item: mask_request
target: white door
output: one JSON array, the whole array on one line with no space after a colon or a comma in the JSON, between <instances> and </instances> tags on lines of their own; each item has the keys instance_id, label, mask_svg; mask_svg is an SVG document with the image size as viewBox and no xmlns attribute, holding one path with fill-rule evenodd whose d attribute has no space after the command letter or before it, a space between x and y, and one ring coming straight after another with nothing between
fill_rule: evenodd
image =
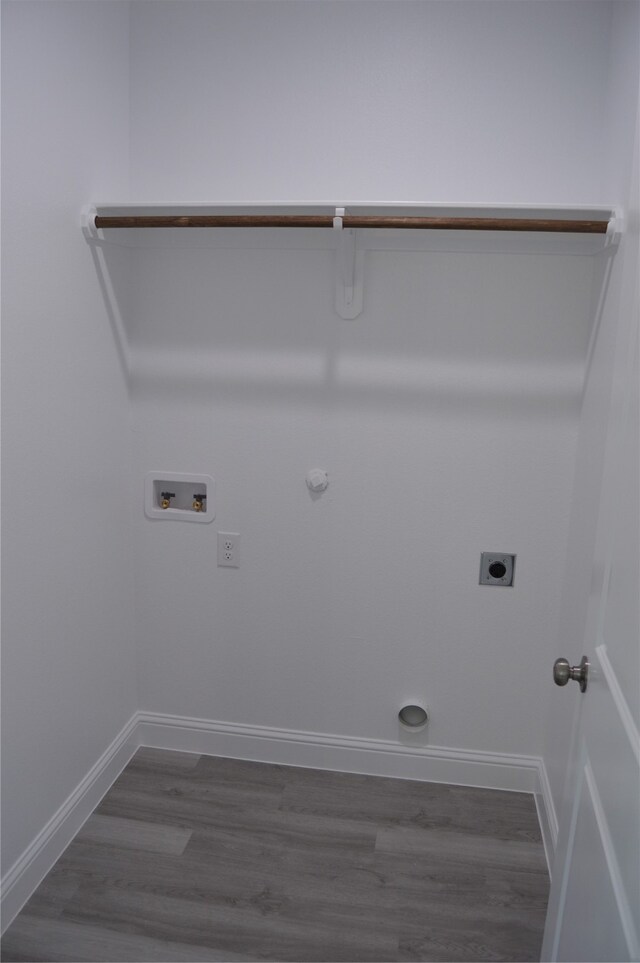
<instances>
[{"instance_id":1,"label":"white door","mask_svg":"<svg viewBox=\"0 0 640 963\"><path fill-rule=\"evenodd\" d=\"M586 693L578 695L568 792L560 817L560 830L542 954L544 961L635 961L640 959L640 675L639 469L640 455L638 332L639 324L637 240L629 236L622 273L618 330L613 369L613 385L607 435L591 593L584 640L567 640L567 651L556 653L578 663L585 654L591 663ZM574 680L567 685L567 698L578 688Z\"/></svg>"}]
</instances>

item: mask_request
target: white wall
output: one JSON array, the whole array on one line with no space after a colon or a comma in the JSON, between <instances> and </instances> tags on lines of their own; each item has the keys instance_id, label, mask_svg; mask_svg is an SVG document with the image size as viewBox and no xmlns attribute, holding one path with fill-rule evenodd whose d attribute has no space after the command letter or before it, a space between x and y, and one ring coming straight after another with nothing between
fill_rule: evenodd
<instances>
[{"instance_id":1,"label":"white wall","mask_svg":"<svg viewBox=\"0 0 640 963\"><path fill-rule=\"evenodd\" d=\"M356 321L343 321L332 312L332 256L327 250L228 250L179 242L135 253L134 363L137 515L135 530L141 700L143 709L235 722L397 740L397 711L406 699L426 698L434 711L426 742L459 748L536 754L541 748L543 720L539 708L550 679L540 666L550 657L563 567L582 365L589 337L590 257L374 251L368 255L365 311ZM147 520L142 513L142 478L151 469L211 473L217 481L217 520L210 526ZM478 586L481 550L517 552L516 586L502 590ZM242 567L236 570L215 567L217 529L242 534ZM312 466L328 469L331 487L315 501L306 490L305 475Z\"/></svg>"},{"instance_id":2,"label":"white wall","mask_svg":"<svg viewBox=\"0 0 640 963\"><path fill-rule=\"evenodd\" d=\"M488 203L608 203L599 193L606 140L603 133L610 3L429 0L425 2L338 0L207 2L134 2L132 16L132 187L140 201L303 200L356 200Z\"/></svg>"},{"instance_id":3,"label":"white wall","mask_svg":"<svg viewBox=\"0 0 640 963\"><path fill-rule=\"evenodd\" d=\"M129 718L136 707L131 588L128 396L92 259L78 226L80 206L98 194L126 194L128 187L128 3L36 3L19 1L2 3L3 177L3 692L3 865L7 870L81 780Z\"/></svg>"},{"instance_id":4,"label":"white wall","mask_svg":"<svg viewBox=\"0 0 640 963\"><path fill-rule=\"evenodd\" d=\"M144 709L268 726L395 739L397 707L407 698L426 698L434 711L426 742L459 748L539 754L565 555L580 390L592 316L592 261L574 256L486 254L478 244L463 252L368 252L365 311L355 322L342 322L332 310L333 253L324 241L246 235L218 242L204 236L162 238L132 254L135 288L128 326L134 358L136 452L134 487L149 469L208 472L217 479L218 518L210 527L147 521L138 502L136 553L140 695ZM132 186L137 200L357 199L589 204L602 200L602 142L610 12L609 4L405 3L155 3L134 4L132 15ZM477 586L481 550L517 552L517 586L508 592ZM238 572L215 567L215 532L219 529L242 533L244 562ZM332 483L325 497L311 500L303 481L314 465L328 469ZM505 684L504 666L520 680Z\"/></svg>"},{"instance_id":5,"label":"white wall","mask_svg":"<svg viewBox=\"0 0 640 963\"><path fill-rule=\"evenodd\" d=\"M604 464L605 438L611 400L613 366L619 329L624 330L633 309L633 284L638 272L638 195L637 180L638 156L634 153L638 108L640 65L640 5L635 2L612 3L613 14L608 89L606 140L609 146L603 173L604 192L624 212L627 224L621 245L612 264L606 254L599 258L595 268L603 279L610 272L605 298L591 347L581 412L566 571L555 656L563 655L577 663L583 654L582 644L589 597L600 577L593 569L595 543ZM556 808L560 809L568 768L573 722L579 693L554 688L549 693L546 720L544 756ZM617 667L629 705L635 710L638 698L638 666L630 664Z\"/></svg>"}]
</instances>

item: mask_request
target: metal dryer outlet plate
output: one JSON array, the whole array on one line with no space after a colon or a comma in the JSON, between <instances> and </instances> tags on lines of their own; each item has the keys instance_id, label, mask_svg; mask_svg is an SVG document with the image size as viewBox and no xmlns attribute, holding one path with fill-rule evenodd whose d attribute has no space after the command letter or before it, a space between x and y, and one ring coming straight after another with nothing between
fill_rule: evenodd
<instances>
[{"instance_id":1,"label":"metal dryer outlet plate","mask_svg":"<svg viewBox=\"0 0 640 963\"><path fill-rule=\"evenodd\" d=\"M506 587L512 586L514 581L514 576L516 555L512 554L493 552L483 552L481 556L480 577L479 581L481 585L490 585Z\"/></svg>"}]
</instances>

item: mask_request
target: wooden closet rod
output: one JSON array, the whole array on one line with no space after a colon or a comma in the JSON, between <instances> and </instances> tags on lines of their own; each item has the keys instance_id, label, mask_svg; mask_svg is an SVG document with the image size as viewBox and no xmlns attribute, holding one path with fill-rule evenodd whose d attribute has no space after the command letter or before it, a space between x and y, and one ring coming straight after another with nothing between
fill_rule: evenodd
<instances>
[{"instance_id":1,"label":"wooden closet rod","mask_svg":"<svg viewBox=\"0 0 640 963\"><path fill-rule=\"evenodd\" d=\"M607 234L608 220L565 220L541 218L445 217L398 216L345 214L342 218L343 228L379 228L445 230L540 232L593 234ZM95 229L126 228L274 228L333 228L333 215L279 214L215 215L157 215L95 216Z\"/></svg>"}]
</instances>

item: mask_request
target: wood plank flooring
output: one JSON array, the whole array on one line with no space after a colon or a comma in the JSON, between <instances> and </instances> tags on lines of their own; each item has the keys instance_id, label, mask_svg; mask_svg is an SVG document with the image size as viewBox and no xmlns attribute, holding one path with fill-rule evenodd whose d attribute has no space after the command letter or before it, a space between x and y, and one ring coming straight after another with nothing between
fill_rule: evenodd
<instances>
[{"instance_id":1,"label":"wood plank flooring","mask_svg":"<svg viewBox=\"0 0 640 963\"><path fill-rule=\"evenodd\" d=\"M1 954L2 961L156 961L321 961L538 961L548 893L548 876L533 798L522 794L288 767L141 748L5 934Z\"/></svg>"}]
</instances>

